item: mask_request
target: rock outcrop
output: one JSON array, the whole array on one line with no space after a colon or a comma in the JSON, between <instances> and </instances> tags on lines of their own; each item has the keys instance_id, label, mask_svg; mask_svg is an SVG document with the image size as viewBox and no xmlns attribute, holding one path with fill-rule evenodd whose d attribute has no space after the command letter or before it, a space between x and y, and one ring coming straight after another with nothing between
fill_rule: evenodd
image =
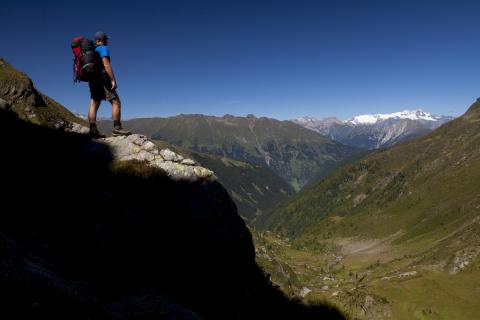
<instances>
[{"instance_id":1,"label":"rock outcrop","mask_svg":"<svg viewBox=\"0 0 480 320\"><path fill-rule=\"evenodd\" d=\"M11 109L11 107L9 103L3 99L0 98L0 109L6 111L10 111Z\"/></svg>"},{"instance_id":2,"label":"rock outcrop","mask_svg":"<svg viewBox=\"0 0 480 320\"><path fill-rule=\"evenodd\" d=\"M191 159L186 159L182 156L174 152L167 148L163 149L159 149L152 141L148 140L146 136L137 134L133 134L128 136L124 136L110 137L100 140L100 142L107 144L111 149L115 158L121 161L131 160L146 161L149 165L163 169L173 180L186 180L190 181L205 180L215 180L215 176L211 170L197 165L195 161Z\"/></svg>"},{"instance_id":3,"label":"rock outcrop","mask_svg":"<svg viewBox=\"0 0 480 320\"><path fill-rule=\"evenodd\" d=\"M175 180L193 181L202 180L215 181L216 177L212 171L197 164L194 160L186 158L174 152L167 148L161 149L144 135L136 134L132 134L128 136L114 136L101 139L97 139L92 143L85 144L85 149L93 153L101 152L105 150L98 147L98 143L108 146L115 160L122 161L136 160L144 162L153 167L159 168L165 171L169 177ZM89 129L74 122L69 128L69 131L80 133L87 133Z\"/></svg>"},{"instance_id":4,"label":"rock outcrop","mask_svg":"<svg viewBox=\"0 0 480 320\"><path fill-rule=\"evenodd\" d=\"M52 99L43 94L36 89L31 79L24 73L17 70L7 63L4 59L0 58L0 100L0 110L10 109L16 113L21 119L40 125L52 128L67 129L71 123L76 122L86 124L84 120L77 117L67 109Z\"/></svg>"}]
</instances>

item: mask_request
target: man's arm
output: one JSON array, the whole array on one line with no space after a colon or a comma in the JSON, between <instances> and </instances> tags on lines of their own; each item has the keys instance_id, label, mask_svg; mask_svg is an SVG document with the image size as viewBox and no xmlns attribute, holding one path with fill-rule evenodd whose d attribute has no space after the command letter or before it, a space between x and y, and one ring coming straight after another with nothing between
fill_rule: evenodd
<instances>
[{"instance_id":1,"label":"man's arm","mask_svg":"<svg viewBox=\"0 0 480 320\"><path fill-rule=\"evenodd\" d=\"M108 56L102 58L102 61L105 68L105 70L109 76L111 80L112 87L111 89L113 90L117 88L116 78L115 77L111 66L109 57Z\"/></svg>"}]
</instances>

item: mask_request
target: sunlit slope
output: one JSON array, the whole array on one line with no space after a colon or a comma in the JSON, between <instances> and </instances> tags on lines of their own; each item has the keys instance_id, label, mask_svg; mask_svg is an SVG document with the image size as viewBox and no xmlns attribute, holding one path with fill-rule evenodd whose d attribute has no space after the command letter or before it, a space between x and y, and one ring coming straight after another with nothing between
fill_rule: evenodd
<instances>
[{"instance_id":1,"label":"sunlit slope","mask_svg":"<svg viewBox=\"0 0 480 320\"><path fill-rule=\"evenodd\" d=\"M391 243L424 248L442 243L452 246L448 251L452 252L474 238L473 230L477 228L480 209L480 102L476 101L470 108L465 115L444 125L427 136L398 145L386 150L376 152L362 159L338 169L324 180L306 190L286 205L273 210L258 222L258 226L288 235L305 244L313 246L331 238L359 237L380 239L393 236Z\"/></svg>"}]
</instances>

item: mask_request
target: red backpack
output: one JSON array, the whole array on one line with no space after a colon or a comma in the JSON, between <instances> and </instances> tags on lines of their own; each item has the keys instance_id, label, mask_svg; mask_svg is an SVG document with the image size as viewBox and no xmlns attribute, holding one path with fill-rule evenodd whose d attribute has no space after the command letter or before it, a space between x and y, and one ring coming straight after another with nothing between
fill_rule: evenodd
<instances>
[{"instance_id":1,"label":"red backpack","mask_svg":"<svg viewBox=\"0 0 480 320\"><path fill-rule=\"evenodd\" d=\"M96 72L95 59L95 47L94 42L81 36L73 38L73 43L72 41L71 46L73 53L74 58L73 65L73 75L74 83L82 81L88 82L94 76Z\"/></svg>"}]
</instances>

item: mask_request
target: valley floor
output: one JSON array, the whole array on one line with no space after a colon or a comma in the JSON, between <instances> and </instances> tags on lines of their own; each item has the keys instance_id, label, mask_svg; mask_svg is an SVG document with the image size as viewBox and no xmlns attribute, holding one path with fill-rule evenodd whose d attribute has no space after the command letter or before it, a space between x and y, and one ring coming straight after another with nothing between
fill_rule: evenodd
<instances>
[{"instance_id":1,"label":"valley floor","mask_svg":"<svg viewBox=\"0 0 480 320\"><path fill-rule=\"evenodd\" d=\"M327 300L349 313L352 319L416 319L420 320L437 319L480 319L478 300L480 296L480 262L478 251L465 253L471 258L463 260L452 266L436 265L423 254L407 254L413 250L397 249L392 243L394 237L377 241L352 239L338 239L329 241L321 250L315 251L293 245L289 240L269 232L260 232L253 230L258 263L271 275L271 280L290 295L302 297L307 303L322 300Z\"/></svg>"}]
</instances>

